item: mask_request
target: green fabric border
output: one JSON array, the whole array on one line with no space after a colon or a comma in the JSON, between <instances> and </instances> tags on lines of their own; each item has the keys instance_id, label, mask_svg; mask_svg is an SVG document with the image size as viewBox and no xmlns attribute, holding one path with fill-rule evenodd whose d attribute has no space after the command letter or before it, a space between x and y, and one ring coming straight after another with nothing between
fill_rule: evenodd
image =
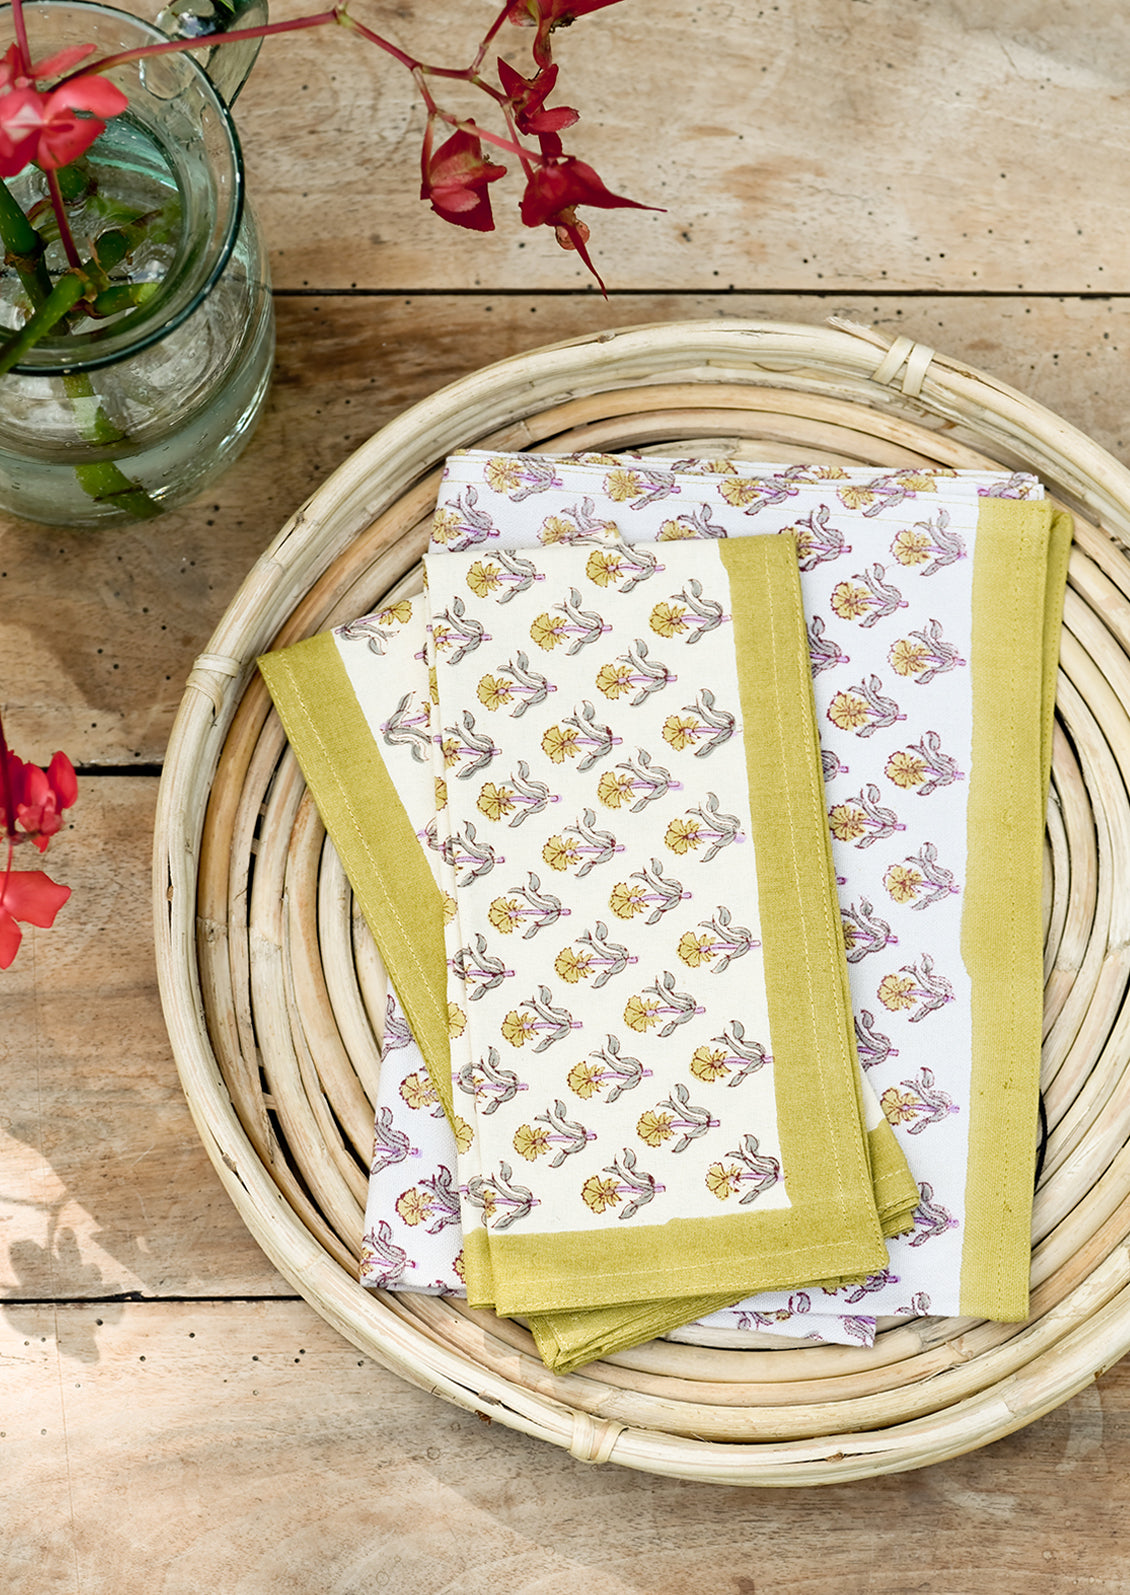
<instances>
[{"instance_id":1,"label":"green fabric border","mask_svg":"<svg viewBox=\"0 0 1130 1595\"><path fill-rule=\"evenodd\" d=\"M888 1121L884 1119L866 1133L876 1203L883 1233L887 1237L903 1234L911 1227L913 1214L921 1202L920 1192L901 1148Z\"/></svg>"},{"instance_id":2,"label":"green fabric border","mask_svg":"<svg viewBox=\"0 0 1130 1595\"><path fill-rule=\"evenodd\" d=\"M960 1308L965 1315L1017 1322L1027 1318L1031 1222L1042 1023L1042 866L1058 646L1071 522L1048 503L986 498L980 507L973 573L972 642L973 741L967 817L968 861L962 924L962 954L972 982L972 1070Z\"/></svg>"},{"instance_id":3,"label":"green fabric border","mask_svg":"<svg viewBox=\"0 0 1130 1595\"><path fill-rule=\"evenodd\" d=\"M259 667L323 820L385 962L450 1122L454 1117L446 995L442 898L359 704L331 632L324 633L258 659Z\"/></svg>"}]
</instances>

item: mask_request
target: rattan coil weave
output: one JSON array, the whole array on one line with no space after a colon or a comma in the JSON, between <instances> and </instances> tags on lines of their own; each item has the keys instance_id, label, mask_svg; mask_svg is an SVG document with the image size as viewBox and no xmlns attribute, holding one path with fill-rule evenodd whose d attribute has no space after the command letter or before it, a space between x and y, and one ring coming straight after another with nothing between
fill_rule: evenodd
<instances>
[{"instance_id":1,"label":"rattan coil weave","mask_svg":"<svg viewBox=\"0 0 1130 1595\"><path fill-rule=\"evenodd\" d=\"M366 444L311 497L257 562L191 675L170 743L158 809L154 876L159 978L173 1048L195 1122L222 1181L257 1241L308 1302L355 1345L412 1383L591 1461L718 1483L783 1486L832 1482L927 1465L1002 1437L1064 1402L1130 1349L1130 566L1130 471L1050 412L959 362L844 322L822 327L721 320L628 329L521 355L462 380L408 411ZM626 448L877 464L1001 465L1034 470L1077 517L1064 628L1046 860L1046 1157L1034 1211L1032 1319L1021 1326L926 1318L885 1329L873 1348L653 1343L560 1378L545 1372L524 1329L452 1301L364 1291L356 1282L385 974L253 664L257 654L361 614L414 577L444 455L468 445L553 451Z\"/></svg>"}]
</instances>

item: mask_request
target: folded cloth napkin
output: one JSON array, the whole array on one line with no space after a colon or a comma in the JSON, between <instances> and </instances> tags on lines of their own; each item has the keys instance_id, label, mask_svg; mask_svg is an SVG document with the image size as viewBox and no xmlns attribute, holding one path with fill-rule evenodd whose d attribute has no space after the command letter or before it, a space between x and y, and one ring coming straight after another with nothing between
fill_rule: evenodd
<instances>
[{"instance_id":1,"label":"folded cloth napkin","mask_svg":"<svg viewBox=\"0 0 1130 1595\"><path fill-rule=\"evenodd\" d=\"M961 527L951 528L951 516L960 502L966 521L972 508L975 530L979 530L976 557L965 566L992 567L981 546L995 541L1000 547L997 564L1005 563L1004 575L1011 578L1012 552L1020 552L1029 566L1026 587L1019 593L1017 614L1024 623L1024 636L1011 636L1007 629L999 641L1024 702L1014 705L1029 734L1033 723L1041 725L1044 745L1036 762L1045 770L1059 597L1062 591L1063 559L1069 529L1059 520L1048 530L1046 513L1025 511L1013 525L995 523L988 532L976 526L978 508L991 519L996 512L977 501L987 493L1019 494L1032 491L1031 479L979 478L975 483L954 477L924 478L922 473L893 473L877 478L866 474L739 466L719 473L720 482L688 484L685 472L652 462L592 460L578 476L576 467L535 460L468 456L454 461L436 523L441 536L452 542L451 529L462 518L468 537L483 544L490 558L475 577L502 598L526 579L521 560L496 558L507 537L530 541L529 523L520 528L483 510L492 497L513 500L564 489L565 500L538 518L537 528L545 538L593 538L600 530L596 504L603 491L616 506L624 534L640 535L641 513L681 493L674 516L668 504L651 532L662 541L691 534L716 537L720 530L750 531L749 516L782 509L798 523L814 670L821 673L850 663L840 646L830 641L826 620L812 602L812 572L851 551L841 529L846 516L852 513L852 536L870 535L865 559L886 550L868 522L893 519L899 523L893 531L888 523L880 533L899 567L919 576L934 576L974 552L970 536L963 547ZM427 733L421 726L427 695L400 694L393 714L370 714L368 727L356 706L370 700L372 684L359 681L364 672L347 664L349 655L371 667L393 643L397 616L388 611L341 632L329 646L341 655L331 669L324 669L326 638L266 661L265 668L310 778L363 902L375 927L382 919L393 945L402 930L394 907L383 898L380 880L373 877L373 858L368 842L375 812L385 818L388 805L382 801L360 816L355 796L373 789L387 797L388 780L378 752L375 765L371 755L378 744L393 765L413 746L417 752L416 771L421 774ZM880 1071L885 1106L898 1125L912 1158L935 1174L934 1164L921 1157L926 1139L912 1143L904 1138L946 1122L961 1107L939 1082L934 1090L926 1063L916 1072L912 1063L893 1064L896 1053L890 1038L879 1034L872 1011L857 1000L856 1024L865 1063L894 1077L889 1085ZM825 597L825 615L858 622L861 634L908 605L892 599L881 564L847 580L839 577ZM896 834L903 823L896 818L893 829L880 836L887 822L878 811L867 781L860 791L858 803L832 804L832 828L852 833L856 845L841 869L841 893L851 914L851 871L858 866L862 849ZM916 747L904 748L905 761L889 755L886 762L899 775L895 787L927 796L948 786L951 800L956 780L940 741L927 727ZM870 1292L896 1292L896 1299L881 1309L908 1312L931 1310L928 1296L890 1266L826 1302L828 1309L853 1306ZM741 1306L732 1322L781 1324L799 1306L794 1333L806 1333L801 1324L817 1324L821 1317L807 1292L794 1292L787 1298L764 1297ZM651 634L694 632L707 618L696 611L694 586L689 581L665 608L658 608L659 628L649 623ZM943 1238L957 1224L942 1222L929 1180L922 1180L918 1219L911 1245ZM940 1290L933 1310L978 1310L973 1306L944 1305L946 1292L956 1295L951 1256L949 1280L944 1268L932 1266L928 1277ZM880 939L864 922L875 917L869 900L860 903L845 928L865 931L865 949ZM840 1339L866 1336L874 1321L844 1312ZM824 770L831 781L848 774L841 758L825 751ZM598 563L593 567L615 583L630 580L624 565ZM438 1018L425 1003L412 1021L416 1029L439 1028ZM401 840L414 829L426 831L429 821L419 818L429 806L421 788L416 824L402 827ZM915 864L907 860L908 877L890 876L903 894L914 885ZM898 1003L911 994L897 981L885 989ZM925 625L924 636L910 636L909 643L934 641L936 629ZM341 690L348 673L358 690L350 708L351 690ZM370 1223L367 1244L381 1242L376 1222ZM857 728L863 737L876 734L865 717ZM857 705L844 714L841 698L840 718L859 718ZM939 1169L955 1162L951 1147L949 1159L935 1159ZM824 714L827 718L836 694L825 696ZM1038 611L1039 622L1034 648L1031 621ZM1008 1125L994 1131L1008 1145ZM922 654L914 648L907 657L921 665ZM727 1062L739 1068L744 1060L737 1052ZM851 968L853 986L859 986L857 961ZM389 672L392 679L405 681L409 678L394 669ZM778 530L781 514L763 528ZM865 679L858 694L868 706ZM705 824L697 846L710 839ZM744 524L734 525L734 510L739 511ZM419 1212L419 1204L407 1203L408 1212ZM360 725L361 735L342 735ZM803 490L810 502L796 503ZM915 616L905 615L905 632ZM914 1078L899 1081L899 1071ZM443 1210L433 1202L428 1212ZM908 1022L925 1016L914 1012ZM412 936L405 951L413 952ZM911 513L902 507L911 499ZM843 837L835 845L843 852ZM1015 1198L1015 1179L1009 1193ZM851 813L837 815L837 807ZM999 509L1025 509L1006 505Z\"/></svg>"},{"instance_id":2,"label":"folded cloth napkin","mask_svg":"<svg viewBox=\"0 0 1130 1595\"><path fill-rule=\"evenodd\" d=\"M530 581L499 607L473 553L432 555L426 560L438 717L435 773L444 786L439 843L455 905L449 926L449 1001L454 1015L451 1073L474 1124L474 1139L459 1161L468 1298L513 1316L657 1302L712 1291L737 1299L754 1289L861 1277L886 1263L867 1154L826 825L794 545L781 538L670 546L662 571L666 585L696 582L710 624L659 651L646 641L657 595L642 578L619 587L593 581L591 560L622 546L563 543L529 552ZM687 848L687 827L700 814L714 815L729 847ZM723 1061L736 1040L748 1046L753 1060L737 1072Z\"/></svg>"}]
</instances>

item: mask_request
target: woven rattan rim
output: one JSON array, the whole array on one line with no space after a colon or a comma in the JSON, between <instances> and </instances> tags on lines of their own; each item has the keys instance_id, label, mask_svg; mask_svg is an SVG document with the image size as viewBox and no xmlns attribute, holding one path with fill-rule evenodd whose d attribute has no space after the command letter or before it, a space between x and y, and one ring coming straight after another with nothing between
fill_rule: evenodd
<instances>
[{"instance_id":1,"label":"woven rattan rim","mask_svg":"<svg viewBox=\"0 0 1130 1595\"><path fill-rule=\"evenodd\" d=\"M226 1189L266 1254L310 1304L357 1347L419 1387L571 1451L572 1456L702 1481L775 1486L832 1482L926 1465L997 1439L1055 1408L1130 1349L1130 1001L1130 563L1130 474L1095 444L1038 405L961 363L846 323L817 327L726 320L629 329L535 351L478 372L411 409L363 446L295 515L256 564L192 672L170 742L158 807L154 876L159 978L172 1045L195 1122ZM457 447L571 449L673 446L781 459L964 466L993 462L1036 471L1078 518L1065 620L1047 847L1045 1095L1050 1131L1034 1219L1032 1319L1022 1327L930 1318L886 1328L872 1349L824 1346L749 1349L656 1342L561 1378L545 1372L524 1329L451 1301L364 1291L356 1282L385 974L253 665L257 654L364 612L414 575L443 457Z\"/></svg>"}]
</instances>

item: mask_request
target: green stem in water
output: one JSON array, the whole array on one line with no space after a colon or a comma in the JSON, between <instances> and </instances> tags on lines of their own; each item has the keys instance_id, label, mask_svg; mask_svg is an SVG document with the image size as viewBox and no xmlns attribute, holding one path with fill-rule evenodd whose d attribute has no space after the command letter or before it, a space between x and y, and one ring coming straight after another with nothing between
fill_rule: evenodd
<instances>
[{"instance_id":1,"label":"green stem in water","mask_svg":"<svg viewBox=\"0 0 1130 1595\"><path fill-rule=\"evenodd\" d=\"M43 240L32 225L4 182L0 179L0 237L3 241L6 262L15 268L34 308L38 308L47 298L51 290L51 281L44 261L45 247Z\"/></svg>"}]
</instances>

